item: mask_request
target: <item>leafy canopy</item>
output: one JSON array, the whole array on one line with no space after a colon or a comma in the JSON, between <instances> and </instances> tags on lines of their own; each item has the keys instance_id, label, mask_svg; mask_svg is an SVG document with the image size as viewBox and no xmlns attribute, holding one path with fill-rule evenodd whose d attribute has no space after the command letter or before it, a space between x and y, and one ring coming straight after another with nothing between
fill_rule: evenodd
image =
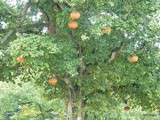
<instances>
[{"instance_id":1,"label":"leafy canopy","mask_svg":"<svg viewBox=\"0 0 160 120\"><path fill-rule=\"evenodd\" d=\"M67 93L67 86L65 78L69 79L70 84L76 93L77 87L81 90L82 96L85 102L86 110L97 110L104 111L108 108L112 109L117 106L120 102L127 100L130 106L142 105L145 108L149 108L153 110L160 109L160 107L158 103L160 99L160 76L160 69L159 58L160 60L159 48L155 46L159 41L159 27L157 19L159 11L160 4L158 0L111 0L62 0L51 1L41 0L36 3L31 3L30 10L26 15L27 16L20 27L16 23L12 23L16 31L22 36L15 36L18 38L10 42L6 49L1 51L1 65L0 79L4 81L15 81L19 79L23 81L32 81L46 88L49 95L53 88L47 84L48 79L54 75L58 76L57 92L54 94L60 97L66 97ZM66 26L70 20L69 15L72 10L76 10L81 13L81 17L78 21L79 26L77 30L71 30ZM16 8L11 8L6 4L2 3L0 9L3 20L8 24L11 18L6 18L2 11L9 11L13 10L19 12ZM136 64L131 64L127 59L130 54L135 54L140 58ZM26 59L26 62L22 63L17 63L16 59L19 55ZM102 33L101 29L104 27L111 27L111 33ZM118 52L119 54L113 62L108 62L111 58L113 52ZM38 12L42 12L42 16L37 21L32 21L35 16ZM50 35L41 32L44 27L48 27L48 32ZM77 95L75 101L79 101L81 98ZM13 13L9 16L13 17ZM9 25L7 29L11 29ZM7 7L11 9L6 9Z\"/></svg>"}]
</instances>

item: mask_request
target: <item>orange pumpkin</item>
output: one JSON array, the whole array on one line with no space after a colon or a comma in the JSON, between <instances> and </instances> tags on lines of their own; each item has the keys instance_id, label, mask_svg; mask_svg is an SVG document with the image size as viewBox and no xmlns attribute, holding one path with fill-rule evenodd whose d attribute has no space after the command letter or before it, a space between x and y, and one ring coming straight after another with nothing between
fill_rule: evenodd
<instances>
[{"instance_id":1,"label":"orange pumpkin","mask_svg":"<svg viewBox=\"0 0 160 120\"><path fill-rule=\"evenodd\" d=\"M55 86L57 84L58 80L54 78L55 79L50 79L48 80L48 84L53 85L51 86Z\"/></svg>"},{"instance_id":2,"label":"orange pumpkin","mask_svg":"<svg viewBox=\"0 0 160 120\"><path fill-rule=\"evenodd\" d=\"M111 33L112 30L111 27L102 27L101 30L102 33Z\"/></svg>"},{"instance_id":3,"label":"orange pumpkin","mask_svg":"<svg viewBox=\"0 0 160 120\"><path fill-rule=\"evenodd\" d=\"M70 16L71 20L78 20L80 17L80 13L76 11L74 11L70 13Z\"/></svg>"},{"instance_id":4,"label":"orange pumpkin","mask_svg":"<svg viewBox=\"0 0 160 120\"><path fill-rule=\"evenodd\" d=\"M20 56L21 57L17 57L16 60L18 62L22 63L26 61L26 59L25 58Z\"/></svg>"},{"instance_id":5,"label":"orange pumpkin","mask_svg":"<svg viewBox=\"0 0 160 120\"><path fill-rule=\"evenodd\" d=\"M131 55L128 57L128 61L131 63L135 63L138 62L138 58L139 59L137 55Z\"/></svg>"},{"instance_id":6,"label":"orange pumpkin","mask_svg":"<svg viewBox=\"0 0 160 120\"><path fill-rule=\"evenodd\" d=\"M78 23L76 21L72 21L68 23L68 27L71 29L73 29L73 30L78 28Z\"/></svg>"}]
</instances>

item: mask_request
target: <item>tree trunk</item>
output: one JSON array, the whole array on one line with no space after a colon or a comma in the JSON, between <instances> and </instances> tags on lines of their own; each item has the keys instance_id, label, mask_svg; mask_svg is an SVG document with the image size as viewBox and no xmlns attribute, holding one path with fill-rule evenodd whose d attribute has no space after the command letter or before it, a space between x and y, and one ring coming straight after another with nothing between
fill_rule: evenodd
<instances>
[{"instance_id":1,"label":"tree trunk","mask_svg":"<svg viewBox=\"0 0 160 120\"><path fill-rule=\"evenodd\" d=\"M56 27L51 21L48 25L48 34L52 35L56 33Z\"/></svg>"},{"instance_id":2,"label":"tree trunk","mask_svg":"<svg viewBox=\"0 0 160 120\"><path fill-rule=\"evenodd\" d=\"M67 120L84 120L84 114L85 116L84 112L83 107L84 109L83 99L82 101L81 93L77 93L76 96L81 98L79 99L78 103L74 98L76 98L73 94L73 93L71 89L68 89L68 93L67 108Z\"/></svg>"},{"instance_id":3,"label":"tree trunk","mask_svg":"<svg viewBox=\"0 0 160 120\"><path fill-rule=\"evenodd\" d=\"M74 120L72 119L73 117L73 104L72 93L70 88L68 88L68 95L67 108L67 119L70 120Z\"/></svg>"},{"instance_id":4,"label":"tree trunk","mask_svg":"<svg viewBox=\"0 0 160 120\"><path fill-rule=\"evenodd\" d=\"M77 109L75 112L75 107L73 106L73 102L72 101L68 101L67 108L67 120L84 120L84 115L85 115L83 110L81 109L83 109L82 106L78 106L79 108L78 112Z\"/></svg>"},{"instance_id":5,"label":"tree trunk","mask_svg":"<svg viewBox=\"0 0 160 120\"><path fill-rule=\"evenodd\" d=\"M83 104L81 100L80 103L78 107L79 107L79 108L76 120L84 120L84 116L83 105L81 104Z\"/></svg>"}]
</instances>

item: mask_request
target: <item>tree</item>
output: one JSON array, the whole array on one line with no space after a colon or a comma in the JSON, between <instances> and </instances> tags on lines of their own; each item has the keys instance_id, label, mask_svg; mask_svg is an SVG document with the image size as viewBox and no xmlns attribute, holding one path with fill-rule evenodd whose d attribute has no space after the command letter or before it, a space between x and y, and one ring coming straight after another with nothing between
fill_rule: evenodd
<instances>
[{"instance_id":1,"label":"tree","mask_svg":"<svg viewBox=\"0 0 160 120\"><path fill-rule=\"evenodd\" d=\"M2 6L0 12L1 15L0 20L8 24L8 27L0 30L2 35L1 43L3 51L1 50L3 55L5 55L1 60L1 80L15 82L18 78L22 81L33 81L37 84L45 88L49 95L54 93L55 96L60 97L66 101L68 120L76 119L79 120L87 119L87 114L99 114L115 108L121 101L131 107L139 105L145 109L156 110L154 109L160 110L159 101L160 90L159 81L159 72L160 68L159 59L159 47L155 47L159 42L159 30L160 28L157 17L159 10L160 4L158 0L148 1L150 0L112 0L80 0L48 0L30 0L23 4L21 2L14 8L8 6L5 2L1 0ZM80 19L74 21L74 27L68 27L68 23L71 22L70 13L77 10L80 14ZM53 78L59 80L55 86L48 85L48 80ZM136 63L132 63L127 60L130 55L137 57ZM16 61L17 56L25 59L25 61L21 62ZM41 17L38 19L33 19L41 12ZM42 32L45 28L49 29L47 33Z\"/></svg>"}]
</instances>

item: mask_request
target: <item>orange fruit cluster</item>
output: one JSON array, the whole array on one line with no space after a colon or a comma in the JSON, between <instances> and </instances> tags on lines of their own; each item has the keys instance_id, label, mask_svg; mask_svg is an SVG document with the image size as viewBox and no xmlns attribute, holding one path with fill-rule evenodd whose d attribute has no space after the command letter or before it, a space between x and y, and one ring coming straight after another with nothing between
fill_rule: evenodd
<instances>
[{"instance_id":1,"label":"orange fruit cluster","mask_svg":"<svg viewBox=\"0 0 160 120\"><path fill-rule=\"evenodd\" d=\"M78 28L78 24L77 21L80 17L81 16L79 12L77 11L73 11L70 13L70 17L71 21L68 23L68 27L73 30L77 29Z\"/></svg>"}]
</instances>

